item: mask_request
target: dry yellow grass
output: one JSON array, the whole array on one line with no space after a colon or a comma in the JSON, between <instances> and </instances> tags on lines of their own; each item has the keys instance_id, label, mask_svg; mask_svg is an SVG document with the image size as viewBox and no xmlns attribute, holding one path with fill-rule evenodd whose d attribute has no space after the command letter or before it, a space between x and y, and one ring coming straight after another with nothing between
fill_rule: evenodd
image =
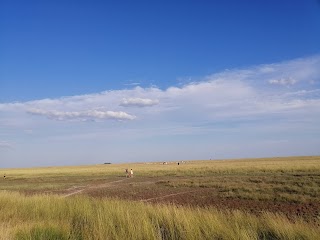
<instances>
[{"instance_id":1,"label":"dry yellow grass","mask_svg":"<svg viewBox=\"0 0 320 240\"><path fill-rule=\"evenodd\" d=\"M68 199L57 196L38 196L26 197L16 193L3 192L0 197L0 223L2 234L7 239L126 239L254 239L317 239L320 235L320 230L314 225L310 225L298 219L294 222L291 222L281 215L268 213L264 213L259 217L238 211L221 211L211 208L206 209L182 207L178 208L172 205L155 205L117 200L97 200L82 196Z\"/></svg>"},{"instance_id":2,"label":"dry yellow grass","mask_svg":"<svg viewBox=\"0 0 320 240\"><path fill-rule=\"evenodd\" d=\"M257 171L261 172L270 171L310 171L319 170L320 166L320 156L306 156L304 157L292 157L270 158L217 160L207 160L187 161L183 164L177 165L177 161L169 162L166 166L159 162L155 163L139 163L117 164L103 164L99 165L77 166L55 167L24 168L22 169L0 169L0 172L5 173L9 178L13 177L17 178L21 177L25 178L32 177L32 178L46 176L50 177L69 176L90 176L94 175L101 176L106 176L123 174L124 168L133 168L135 172L141 175L162 175L175 174L177 175L186 173L191 175L212 172L216 173L223 172L236 172L243 171L250 172Z\"/></svg>"},{"instance_id":3,"label":"dry yellow grass","mask_svg":"<svg viewBox=\"0 0 320 240\"><path fill-rule=\"evenodd\" d=\"M55 167L24 169L0 169L0 172L6 173L7 179L0 180L0 239L179 239L320 239L320 232L317 226L320 222L308 223L297 217L293 223L283 215L265 212L258 216L253 215L240 211L219 211L213 208L179 207L172 205L150 205L145 203L110 199L100 200L82 196L78 196L68 199L53 195L38 195L27 197L14 191L30 191L42 192L46 190L61 189L80 184L87 184L93 181L124 177L124 168L133 168L136 177L162 177L169 180L159 184L165 184L170 187L178 187L182 186L197 187L219 188L221 196L255 199L267 199L276 193L283 201L307 201L319 199L320 178L320 157L300 157L203 161L188 161L178 166L175 161L166 165L159 163L140 163L63 167Z\"/></svg>"}]
</instances>

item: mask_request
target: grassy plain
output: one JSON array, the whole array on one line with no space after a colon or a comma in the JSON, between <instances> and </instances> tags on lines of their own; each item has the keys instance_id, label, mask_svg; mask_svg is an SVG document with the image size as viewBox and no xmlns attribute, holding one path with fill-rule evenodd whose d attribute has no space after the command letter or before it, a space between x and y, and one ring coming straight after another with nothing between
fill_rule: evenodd
<instances>
[{"instance_id":1,"label":"grassy plain","mask_svg":"<svg viewBox=\"0 0 320 240\"><path fill-rule=\"evenodd\" d=\"M166 164L152 163L117 164L68 167L57 167L22 169L0 169L7 178L0 181L0 239L149 239L320 239L320 157L302 157L201 161L189 161L179 165L175 162ZM125 179L124 168L134 168L134 178Z\"/></svg>"}]
</instances>

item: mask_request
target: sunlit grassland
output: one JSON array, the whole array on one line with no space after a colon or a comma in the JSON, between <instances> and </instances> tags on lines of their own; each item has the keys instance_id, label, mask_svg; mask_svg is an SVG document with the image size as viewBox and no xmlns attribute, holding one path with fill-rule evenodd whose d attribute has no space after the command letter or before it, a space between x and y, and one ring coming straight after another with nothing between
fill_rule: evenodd
<instances>
[{"instance_id":1,"label":"sunlit grassland","mask_svg":"<svg viewBox=\"0 0 320 240\"><path fill-rule=\"evenodd\" d=\"M13 169L0 169L1 173L6 173L7 177L21 178L52 177L60 177L85 176L89 177L102 176L120 176L125 168L133 168L140 176L154 176L173 175L177 176L181 175L196 176L205 176L213 174L229 174L241 172L245 172L249 173L256 172L276 172L311 171L318 171L320 167L320 156L307 156L305 157L292 157L270 158L223 160L208 160L186 161L183 164L177 165L178 161L168 162L168 164L162 164L161 162L145 163L110 164L102 164L83 166L49 167Z\"/></svg>"},{"instance_id":2,"label":"sunlit grassland","mask_svg":"<svg viewBox=\"0 0 320 240\"><path fill-rule=\"evenodd\" d=\"M1 180L0 190L13 190L17 191L30 190L39 191L62 190L77 185L86 185L96 180L111 179L122 174L123 170L120 164L112 165L102 165L78 166L56 167L30 168L18 169L0 169L1 173L6 175L6 179Z\"/></svg>"},{"instance_id":3,"label":"sunlit grassland","mask_svg":"<svg viewBox=\"0 0 320 240\"><path fill-rule=\"evenodd\" d=\"M15 193L3 191L0 196L0 239L110 239L317 239L320 235L320 230L314 225L307 224L301 220L289 221L283 216L277 214L265 213L258 217L239 211L219 211L213 208L200 208L178 207L171 205L153 205L142 203L110 199L108 200L101 200L80 196L72 198L64 198L54 195L37 195L28 197Z\"/></svg>"},{"instance_id":4,"label":"sunlit grassland","mask_svg":"<svg viewBox=\"0 0 320 240\"><path fill-rule=\"evenodd\" d=\"M176 161L167 164L155 163L103 164L99 165L62 167L52 167L21 169L0 169L0 174L6 174L6 179L0 178L0 239L320 239L320 231L317 226L320 222L320 215L316 221L306 222L300 218L288 218L281 214L264 212L259 215L253 215L242 211L220 210L211 207L205 208L168 205L158 205L141 202L109 198L96 199L85 196L74 196L70 198L64 198L58 195L47 195L42 193L52 193L72 187L116 181L125 178L124 168L133 168L135 177L129 181L131 185L140 181L154 181L155 186L173 189L185 188L194 189L207 188L219 198L250 199L261 201L308 202L320 202L320 156L313 157L298 157L230 160L196 161L187 161L178 165ZM40 195L26 196L22 194L29 191ZM138 184L131 186L143 187Z\"/></svg>"},{"instance_id":5,"label":"sunlit grassland","mask_svg":"<svg viewBox=\"0 0 320 240\"><path fill-rule=\"evenodd\" d=\"M212 188L219 197L223 197L262 200L271 200L296 202L319 201L320 197L320 157L314 156L312 157L261 158L257 159L223 160L201 161L188 161L179 165L175 162L169 162L168 164L156 163L105 164L87 166L65 167L32 168L28 169L0 169L2 172L6 173L7 179L0 182L0 190L27 191L42 192L68 189L73 186L78 186L90 184L97 182L117 180L124 177L124 168L133 168L136 178L148 178L152 179L161 178L157 183L159 185L177 188L181 187L196 188Z\"/></svg>"}]
</instances>

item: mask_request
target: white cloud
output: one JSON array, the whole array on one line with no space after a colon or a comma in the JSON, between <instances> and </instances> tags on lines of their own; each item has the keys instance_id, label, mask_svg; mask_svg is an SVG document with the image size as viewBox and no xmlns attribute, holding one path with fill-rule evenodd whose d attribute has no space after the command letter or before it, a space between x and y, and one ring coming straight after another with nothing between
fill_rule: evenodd
<instances>
[{"instance_id":1,"label":"white cloud","mask_svg":"<svg viewBox=\"0 0 320 240\"><path fill-rule=\"evenodd\" d=\"M272 79L271 78L268 82L271 84L280 85L286 86L293 85L298 82L297 81L297 80L294 79L290 77L288 78Z\"/></svg>"},{"instance_id":2,"label":"white cloud","mask_svg":"<svg viewBox=\"0 0 320 240\"><path fill-rule=\"evenodd\" d=\"M300 153L318 152L320 128L320 56L309 58L232 70L228 70L205 77L200 81L171 87L164 89L157 87L143 88L138 86L128 89L104 91L99 93L14 103L0 103L0 138L13 140L19 148L21 159L27 153L32 159L39 150L39 159L46 159L48 152L57 154L51 157L53 162L57 159L83 159L84 163L95 157L104 161L106 157L124 161L155 160L146 158L168 156L189 157L190 152L209 152L214 149L223 153L220 157L237 156L238 152L246 153L240 146L249 146L255 142L263 153L272 152L271 140L288 139L287 147L282 153L291 154L289 144L303 142L302 146L305 150ZM2 147L11 145L3 140ZM32 134L27 134L26 129L33 129ZM16 151L2 151L9 155ZM110 120L137 120L133 121L106 121ZM265 148L265 142L269 145L270 149ZM25 153L21 150L25 145Z\"/></svg>"},{"instance_id":3,"label":"white cloud","mask_svg":"<svg viewBox=\"0 0 320 240\"><path fill-rule=\"evenodd\" d=\"M305 109L318 107L320 97L315 90L320 78L320 56L303 59L299 59L281 63L257 66L245 69L228 70L205 77L202 81L190 83L179 87L173 86L164 90L156 87L148 88L136 87L132 89L105 91L100 93L41 100L17 103L0 104L0 110L6 118L1 118L0 123L5 121L9 124L20 119L16 116L10 119L10 114L26 112L35 115L43 115L50 119L61 120L77 120L81 121L114 119L119 120L130 120L138 118L138 122L151 121L158 124L163 124L168 121L179 121L191 123L195 121L215 121L223 119L227 121L234 117L262 117L276 113L285 115L289 111L298 114ZM289 88L274 88L269 85L274 85L292 86ZM123 107L130 107L130 113L123 112ZM308 84L312 78L315 84ZM314 114L320 111L314 108ZM24 126L28 128L33 126Z\"/></svg>"},{"instance_id":4,"label":"white cloud","mask_svg":"<svg viewBox=\"0 0 320 240\"><path fill-rule=\"evenodd\" d=\"M145 123L149 121L160 125L170 121L187 123L224 120L228 121L233 118L242 118L263 117L275 113L284 115L289 112L299 114L306 109L314 109L313 114L319 113L318 106L320 97L315 88L318 86L320 77L320 56L303 59L299 59L281 63L257 66L245 69L227 70L223 72L204 77L202 81L190 83L179 87L173 86L165 90L155 87L147 88L137 87L130 89L103 91L99 93L65 97L53 99L45 99L26 102L0 104L0 110L3 116L0 122L9 125L23 118L24 126L30 120L21 113L26 113L45 116L50 119L61 120L75 120L79 121L115 119L120 120L130 120L138 118L138 122ZM289 88L276 88L269 86L275 84L292 87ZM130 113L122 111L124 107L130 107ZM23 129L35 127L26 125ZM315 84L309 84L312 78ZM32 121L37 121L33 117Z\"/></svg>"},{"instance_id":5,"label":"white cloud","mask_svg":"<svg viewBox=\"0 0 320 240\"><path fill-rule=\"evenodd\" d=\"M137 107L142 107L153 106L159 104L159 100L155 99L156 100L144 98L125 98L121 101L120 105L126 107L134 106Z\"/></svg>"},{"instance_id":6,"label":"white cloud","mask_svg":"<svg viewBox=\"0 0 320 240\"><path fill-rule=\"evenodd\" d=\"M268 65L264 66L264 65L260 67L260 71L263 73L271 73L275 72L275 69L271 66Z\"/></svg>"},{"instance_id":7,"label":"white cloud","mask_svg":"<svg viewBox=\"0 0 320 240\"><path fill-rule=\"evenodd\" d=\"M85 111L79 112L74 112L50 111L39 109L30 109L26 112L35 115L42 115L48 117L49 119L60 120L80 120L82 121L107 119L122 120L132 120L136 118L135 116L126 113L121 111L116 112L114 111L92 110Z\"/></svg>"},{"instance_id":8,"label":"white cloud","mask_svg":"<svg viewBox=\"0 0 320 240\"><path fill-rule=\"evenodd\" d=\"M7 141L0 141L0 148L10 149L13 148L12 144L11 144Z\"/></svg>"}]
</instances>

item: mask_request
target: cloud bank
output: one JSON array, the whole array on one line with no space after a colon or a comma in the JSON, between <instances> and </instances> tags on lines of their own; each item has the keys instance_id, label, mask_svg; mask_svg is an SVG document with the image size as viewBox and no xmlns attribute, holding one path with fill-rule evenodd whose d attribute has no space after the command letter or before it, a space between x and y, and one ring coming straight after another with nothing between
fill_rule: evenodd
<instances>
[{"instance_id":1,"label":"cloud bank","mask_svg":"<svg viewBox=\"0 0 320 240\"><path fill-rule=\"evenodd\" d=\"M224 157L236 156L246 157L249 151L259 156L271 153L279 155L319 154L320 116L320 55L278 63L267 64L241 69L233 69L203 77L200 81L194 82L181 86L172 86L166 89L155 87L143 88L138 86L131 89L124 89L105 91L99 93L12 103L0 103L0 138L13 140L17 156L12 156L12 159L21 159L28 153L31 158L46 159L46 152L56 152L51 161L58 159L69 160L71 155L75 159L84 159L82 163L87 163L84 157L90 151L90 157L104 161L106 157L118 160L129 159L135 161L163 159L212 157L212 148L217 156ZM1 141L0 148L8 148L9 143ZM50 146L43 144L50 140ZM254 149L247 146L255 146Z\"/></svg>"},{"instance_id":2,"label":"cloud bank","mask_svg":"<svg viewBox=\"0 0 320 240\"><path fill-rule=\"evenodd\" d=\"M49 119L62 121L119 120L150 119L154 122L169 121L173 120L193 123L197 121L218 121L222 119L228 120L234 117L239 118L264 117L265 115L294 113L298 115L302 113L313 109L313 114L319 113L320 67L320 55L308 58L299 59L281 63L257 66L251 68L230 70L204 77L201 81L190 83L181 87L173 86L163 90L155 87L147 88L136 87L132 89L105 91L100 93L83 95L16 103L0 103L0 111L5 115L22 112L33 115L45 116ZM281 86L291 86L285 89Z\"/></svg>"}]
</instances>

